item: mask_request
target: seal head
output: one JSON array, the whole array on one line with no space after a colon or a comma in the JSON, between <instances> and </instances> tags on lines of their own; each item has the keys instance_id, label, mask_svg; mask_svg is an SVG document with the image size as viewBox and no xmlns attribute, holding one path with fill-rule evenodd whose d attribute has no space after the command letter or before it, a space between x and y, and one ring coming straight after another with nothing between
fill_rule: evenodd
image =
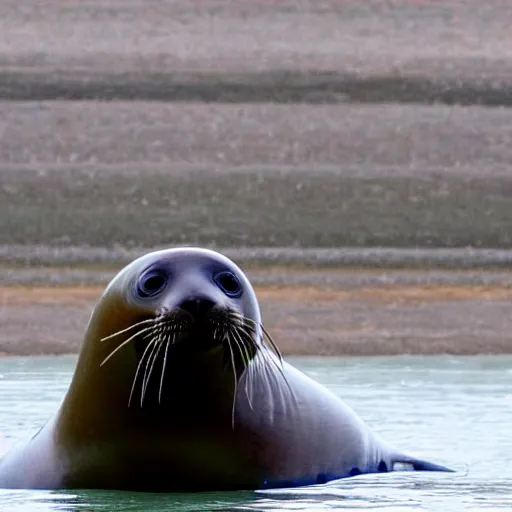
<instances>
[{"instance_id":1,"label":"seal head","mask_svg":"<svg viewBox=\"0 0 512 512\"><path fill-rule=\"evenodd\" d=\"M259 307L253 288L243 273L232 261L217 253L202 249L178 249L153 253L136 261L127 267L111 282L93 315L91 325L96 327L92 339L100 340L101 345L96 347L97 357L103 357L100 366L104 366L122 350L130 352L123 357L137 363L129 404L136 393L142 406L147 396L156 397L155 393L148 393L156 384L155 374L159 375L158 398L160 402L167 395L163 392L167 364L177 358L204 358L218 353L229 358L234 373L240 370L240 365L246 366L253 357L261 336L261 319ZM169 357L170 351L175 357Z\"/></svg>"}]
</instances>

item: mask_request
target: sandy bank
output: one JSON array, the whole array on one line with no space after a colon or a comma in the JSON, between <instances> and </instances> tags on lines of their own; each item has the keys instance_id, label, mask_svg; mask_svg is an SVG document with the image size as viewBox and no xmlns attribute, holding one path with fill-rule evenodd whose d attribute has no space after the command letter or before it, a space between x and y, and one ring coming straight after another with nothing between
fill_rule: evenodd
<instances>
[{"instance_id":1,"label":"sandy bank","mask_svg":"<svg viewBox=\"0 0 512 512\"><path fill-rule=\"evenodd\" d=\"M256 285L265 324L284 354L338 355L451 354L491 354L512 353L512 287L510 282L501 284L471 284L471 279L464 283L459 274L459 284L450 283L446 275L443 284L428 283L426 275L416 275L416 282L398 272L389 274L387 280L372 272L345 272L330 272L331 278L319 286L318 274L316 284L293 284L295 278L288 273L288 285ZM35 287L5 286L0 289L0 352L12 355L75 353L78 349L91 310L104 287ZM261 271L254 269L249 272L254 283L261 279Z\"/></svg>"}]
</instances>

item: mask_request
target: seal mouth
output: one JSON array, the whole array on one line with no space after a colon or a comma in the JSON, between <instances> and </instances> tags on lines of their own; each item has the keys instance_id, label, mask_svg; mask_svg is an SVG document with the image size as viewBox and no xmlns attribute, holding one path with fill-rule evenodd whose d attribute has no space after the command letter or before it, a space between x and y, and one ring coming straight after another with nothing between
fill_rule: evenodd
<instances>
[{"instance_id":1,"label":"seal mouth","mask_svg":"<svg viewBox=\"0 0 512 512\"><path fill-rule=\"evenodd\" d=\"M179 308L176 314L181 320L180 324L183 327L177 332L172 344L180 348L192 350L208 350L222 344L226 332L235 318L235 314L227 311L219 307L214 307L207 309L200 303L195 303L187 308Z\"/></svg>"},{"instance_id":2,"label":"seal mouth","mask_svg":"<svg viewBox=\"0 0 512 512\"><path fill-rule=\"evenodd\" d=\"M232 310L213 306L206 314L194 315L190 312L179 308L170 312L164 311L154 318L145 319L135 323L102 339L101 343L110 340L122 340L105 358L99 366L104 365L125 346L133 344L138 361L128 401L128 407L132 403L136 390L140 391L140 407L142 407L150 384L153 390L158 377L158 404L161 404L165 376L168 360L178 354L212 350L220 347L224 355L225 367L233 373L234 397L237 393L238 383L243 371L249 367L248 380L256 370L250 363L259 352L261 364L276 367L284 378L281 355L277 347L263 325ZM234 409L235 399L233 399L232 421L234 426ZM246 393L250 402L250 393L246 384Z\"/></svg>"}]
</instances>

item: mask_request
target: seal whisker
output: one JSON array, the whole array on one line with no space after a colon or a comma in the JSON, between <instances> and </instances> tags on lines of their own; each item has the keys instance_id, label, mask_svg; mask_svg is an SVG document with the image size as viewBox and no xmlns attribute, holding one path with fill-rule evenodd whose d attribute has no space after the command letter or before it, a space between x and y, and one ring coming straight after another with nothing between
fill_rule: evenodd
<instances>
[{"instance_id":1,"label":"seal whisker","mask_svg":"<svg viewBox=\"0 0 512 512\"><path fill-rule=\"evenodd\" d=\"M142 408L147 388L155 360L162 345L160 342L160 337L157 337L152 341L153 347L146 361L144 373L142 381L140 405Z\"/></svg>"},{"instance_id":2,"label":"seal whisker","mask_svg":"<svg viewBox=\"0 0 512 512\"><path fill-rule=\"evenodd\" d=\"M143 393L142 402L145 396L154 367L155 363L158 358L164 344L164 339L163 334L160 334L156 342L158 348L152 352L151 356L152 358L151 366L142 392Z\"/></svg>"},{"instance_id":3,"label":"seal whisker","mask_svg":"<svg viewBox=\"0 0 512 512\"><path fill-rule=\"evenodd\" d=\"M101 342L106 341L117 336L125 333L128 332L138 326L150 323L157 323L159 320L159 318L153 318L151 319L147 319L136 323L126 328L109 335L105 337L100 340ZM143 332L152 328L153 327L149 327L140 332Z\"/></svg>"},{"instance_id":4,"label":"seal whisker","mask_svg":"<svg viewBox=\"0 0 512 512\"><path fill-rule=\"evenodd\" d=\"M252 374L251 370L254 368L250 364L250 359L249 354L247 351L246 341L242 337L238 331L234 331L234 335L237 336L244 349L247 360L246 364L244 363L245 369L247 373L246 381L244 389L250 408L254 411L252 403L252 383L251 386L251 394L249 394L247 388L249 379ZM252 340L249 341L252 342Z\"/></svg>"},{"instance_id":5,"label":"seal whisker","mask_svg":"<svg viewBox=\"0 0 512 512\"><path fill-rule=\"evenodd\" d=\"M139 361L134 377L129 397L128 403L128 407L130 407L133 395L137 381L138 377L140 371L145 358L146 354L152 345L153 345L154 341L152 339L144 351Z\"/></svg>"},{"instance_id":6,"label":"seal whisker","mask_svg":"<svg viewBox=\"0 0 512 512\"><path fill-rule=\"evenodd\" d=\"M248 324L241 327L247 329L248 327L254 331L257 327L261 328L264 335L264 339L266 338L268 341L272 350L278 358L281 363L282 361L282 355L279 349L271 336L263 324L255 321L251 318L243 317L244 322Z\"/></svg>"},{"instance_id":7,"label":"seal whisker","mask_svg":"<svg viewBox=\"0 0 512 512\"><path fill-rule=\"evenodd\" d=\"M253 389L254 390L252 381L255 369L253 365L249 364L251 360L248 348L257 353L258 347L255 341L255 331L252 327L252 325L244 325L245 316L244 317L235 313L231 316L233 320L239 320L241 323L235 326L231 331L237 343L244 366L247 373L244 389L250 407L253 412L255 411L252 402Z\"/></svg>"},{"instance_id":8,"label":"seal whisker","mask_svg":"<svg viewBox=\"0 0 512 512\"><path fill-rule=\"evenodd\" d=\"M249 363L250 360L249 355L244 344L238 335L237 331L233 329L230 333L238 349L240 356L241 359L245 369Z\"/></svg>"},{"instance_id":9,"label":"seal whisker","mask_svg":"<svg viewBox=\"0 0 512 512\"><path fill-rule=\"evenodd\" d=\"M231 343L229 332L226 332L226 338L228 342L228 346L230 351L231 361L232 368L234 376L234 389L232 409L232 428L234 431L235 416L235 412L236 400L238 388L238 379L235 362L234 353Z\"/></svg>"},{"instance_id":10,"label":"seal whisker","mask_svg":"<svg viewBox=\"0 0 512 512\"><path fill-rule=\"evenodd\" d=\"M166 341L165 346L166 346L162 365L162 371L160 380L159 393L158 402L161 403L161 399L163 386L164 377L166 368L167 358L169 345L174 343L174 342L176 336L175 332L172 337L173 337L173 340L171 344L171 336L169 333L166 337Z\"/></svg>"},{"instance_id":11,"label":"seal whisker","mask_svg":"<svg viewBox=\"0 0 512 512\"><path fill-rule=\"evenodd\" d=\"M102 366L114 355L122 348L137 337L144 333L145 332L149 331L154 327L150 327L141 330L134 334L122 343L115 348L100 364L100 366ZM106 339L108 338L104 338L102 341Z\"/></svg>"},{"instance_id":12,"label":"seal whisker","mask_svg":"<svg viewBox=\"0 0 512 512\"><path fill-rule=\"evenodd\" d=\"M262 353L265 364L270 370L270 365L273 365L277 370L280 375L284 381L291 395L296 403L296 399L295 394L293 390L288 381L283 369L282 360L279 361L280 365L275 359L276 355L271 352L265 352L267 353Z\"/></svg>"},{"instance_id":13,"label":"seal whisker","mask_svg":"<svg viewBox=\"0 0 512 512\"><path fill-rule=\"evenodd\" d=\"M282 359L283 361L282 355L279 349L270 335L266 328L265 328L263 324L259 324L265 336L270 343L272 349L278 358L282 366Z\"/></svg>"},{"instance_id":14,"label":"seal whisker","mask_svg":"<svg viewBox=\"0 0 512 512\"><path fill-rule=\"evenodd\" d=\"M270 381L269 373L273 375L273 373L269 371L269 367L266 360L262 354L262 358L255 358L256 366L258 367L257 372L257 376L261 379L264 384L267 395L270 395L270 399L264 401L269 407L273 396L272 389L272 385Z\"/></svg>"},{"instance_id":15,"label":"seal whisker","mask_svg":"<svg viewBox=\"0 0 512 512\"><path fill-rule=\"evenodd\" d=\"M249 342L249 346L253 347L256 351L258 348L256 340L256 331L251 327L253 326L243 325L239 325L241 326L237 326L237 330L242 333L247 337Z\"/></svg>"},{"instance_id":16,"label":"seal whisker","mask_svg":"<svg viewBox=\"0 0 512 512\"><path fill-rule=\"evenodd\" d=\"M250 365L247 370L246 375L246 380L244 388L247 399L251 410L255 413L252 401L254 389L253 382L253 376L255 369L255 365Z\"/></svg>"},{"instance_id":17,"label":"seal whisker","mask_svg":"<svg viewBox=\"0 0 512 512\"><path fill-rule=\"evenodd\" d=\"M253 338L250 334L243 330L240 329L236 331L237 335L244 348L245 353L247 361L247 366L251 359L249 349L253 352L253 356L257 349L257 346Z\"/></svg>"},{"instance_id":18,"label":"seal whisker","mask_svg":"<svg viewBox=\"0 0 512 512\"><path fill-rule=\"evenodd\" d=\"M156 352L152 362L148 377L146 382L146 386L144 390L144 395L145 395L149 382L155 363L159 356L162 349L166 344L163 337L161 337L158 342L158 349ZM158 398L160 403L161 392L161 388L159 388Z\"/></svg>"}]
</instances>

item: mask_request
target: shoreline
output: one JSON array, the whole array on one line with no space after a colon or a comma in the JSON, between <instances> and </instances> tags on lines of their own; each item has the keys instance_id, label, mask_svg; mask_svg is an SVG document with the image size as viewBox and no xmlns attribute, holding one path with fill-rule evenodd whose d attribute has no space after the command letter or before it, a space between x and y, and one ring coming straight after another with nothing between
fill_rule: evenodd
<instances>
[{"instance_id":1,"label":"shoreline","mask_svg":"<svg viewBox=\"0 0 512 512\"><path fill-rule=\"evenodd\" d=\"M270 284L267 270L254 268L247 271L259 298L265 324L284 355L341 356L512 354L512 283L472 284L472 280L455 280L457 273L446 271L442 280L429 281L429 273L417 273L415 282L403 272L335 271L311 271L309 284L305 284L300 271L286 270L284 284ZM0 355L53 355L77 353L92 308L103 290L103 286L0 286Z\"/></svg>"}]
</instances>

